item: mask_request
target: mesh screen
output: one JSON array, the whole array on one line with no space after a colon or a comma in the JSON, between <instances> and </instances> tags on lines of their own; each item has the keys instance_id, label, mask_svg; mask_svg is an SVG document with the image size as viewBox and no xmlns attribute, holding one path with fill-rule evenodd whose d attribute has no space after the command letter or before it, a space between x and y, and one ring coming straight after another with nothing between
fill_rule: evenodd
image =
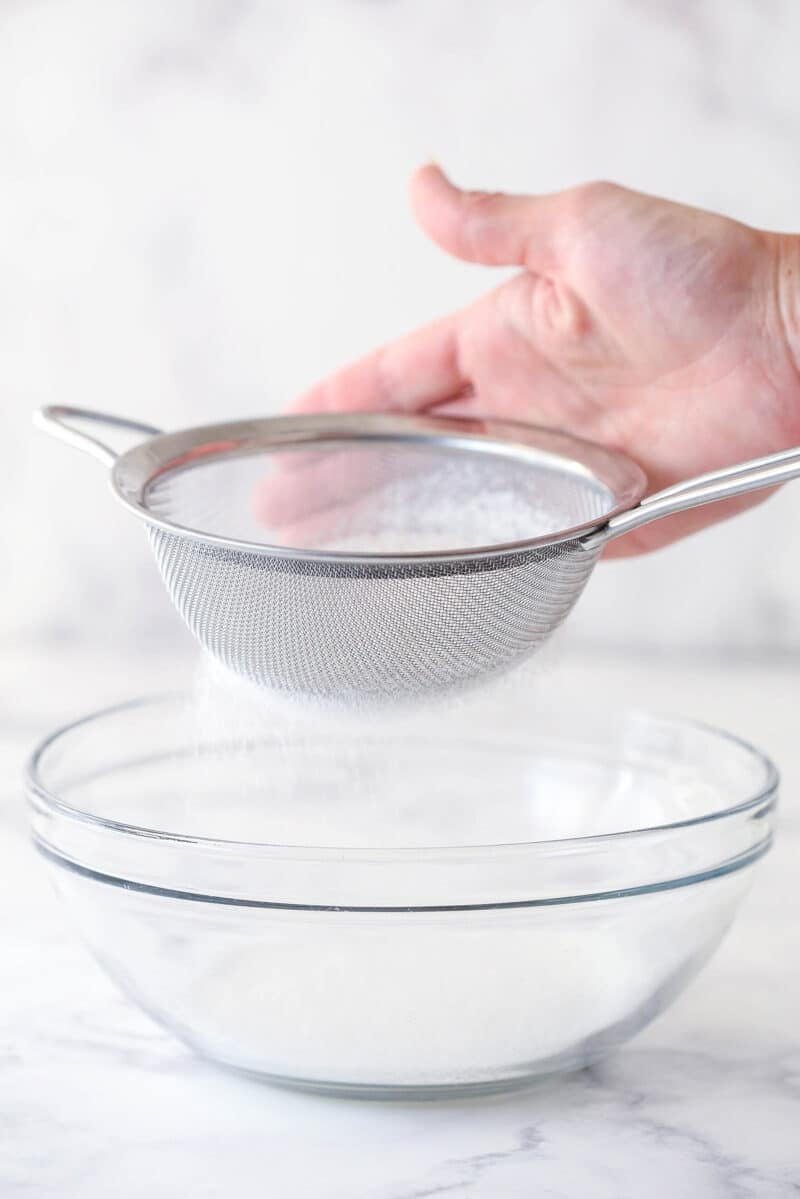
<instances>
[{"instance_id":1,"label":"mesh screen","mask_svg":"<svg viewBox=\"0 0 800 1199\"><path fill-rule=\"evenodd\" d=\"M223 456L160 475L148 487L144 503L154 515L185 528L235 539L294 548L396 553L477 547L548 535L585 522L602 519L613 504L608 489L589 476L541 466L519 454L459 450L451 447L414 443L378 443L361 441L309 450L291 448L240 456Z\"/></svg>"},{"instance_id":2,"label":"mesh screen","mask_svg":"<svg viewBox=\"0 0 800 1199\"><path fill-rule=\"evenodd\" d=\"M216 546L187 535L150 528L153 548L172 598L192 631L215 656L244 677L277 689L322 694L411 694L450 686L502 670L533 651L567 615L584 586L598 553L576 540L549 547L509 552L501 557L370 564L352 560L329 562ZM184 528L234 539L294 548L387 553L468 549L547 535L604 517L613 505L609 490L579 469L510 452L480 451L427 443L358 441L307 450L294 449L220 458L166 473L151 482L145 499L150 512Z\"/></svg>"},{"instance_id":3,"label":"mesh screen","mask_svg":"<svg viewBox=\"0 0 800 1199\"><path fill-rule=\"evenodd\" d=\"M173 601L196 636L220 661L249 679L274 688L318 694L412 694L443 688L503 670L533 652L565 618L583 589L599 552L575 542L480 563L379 566L302 562L215 547L194 539L151 530L152 545Z\"/></svg>"}]
</instances>

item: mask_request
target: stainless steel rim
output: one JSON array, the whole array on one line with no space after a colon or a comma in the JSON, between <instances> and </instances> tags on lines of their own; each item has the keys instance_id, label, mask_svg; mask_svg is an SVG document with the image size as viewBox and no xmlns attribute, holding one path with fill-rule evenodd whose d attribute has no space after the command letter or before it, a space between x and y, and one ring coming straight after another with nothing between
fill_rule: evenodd
<instances>
[{"instance_id":1,"label":"stainless steel rim","mask_svg":"<svg viewBox=\"0 0 800 1199\"><path fill-rule=\"evenodd\" d=\"M199 427L153 437L117 458L111 470L111 487L125 507L150 527L232 551L298 561L386 565L491 559L574 541L635 506L647 490L645 473L628 457L556 431L515 422L370 413L332 414L265 418ZM598 483L608 490L613 500L602 517L547 535L492 545L398 554L316 550L281 546L231 538L183 526L153 515L144 500L147 485L162 474L191 469L221 453L226 457L242 456L284 446L319 447L349 440L425 444L512 457L542 469L554 469Z\"/></svg>"},{"instance_id":2,"label":"stainless steel rim","mask_svg":"<svg viewBox=\"0 0 800 1199\"><path fill-rule=\"evenodd\" d=\"M643 498L647 480L642 470L627 456L561 432L510 421L371 413L286 416L204 426L166 435L138 422L79 408L48 406L34 413L37 424L111 466L112 487L122 503L147 524L174 537L188 538L233 551L297 561L388 565L490 560L573 542L589 552L599 552L607 542L664 517L783 483L800 476L800 446L713 471ZM191 468L214 455L244 455L282 446L322 445L346 440L431 443L509 456L603 485L613 499L603 516L548 535L501 544L401 554L368 554L287 547L230 538L182 526L153 515L144 504L147 484L168 472ZM120 457L95 436L74 428L83 421L149 438Z\"/></svg>"}]
</instances>

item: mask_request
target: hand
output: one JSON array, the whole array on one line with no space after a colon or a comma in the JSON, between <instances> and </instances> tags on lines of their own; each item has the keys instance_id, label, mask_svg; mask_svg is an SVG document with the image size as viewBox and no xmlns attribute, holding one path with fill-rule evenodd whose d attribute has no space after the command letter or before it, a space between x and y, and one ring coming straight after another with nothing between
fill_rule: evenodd
<instances>
[{"instance_id":1,"label":"hand","mask_svg":"<svg viewBox=\"0 0 800 1199\"><path fill-rule=\"evenodd\" d=\"M293 406L296 411L357 410L423 411L505 417L559 428L629 454L647 471L651 492L696 474L800 444L800 239L756 230L726 218L602 183L591 184L551 195L525 197L460 191L434 166L426 166L412 180L412 205L420 225L441 247L460 258L485 265L519 265L520 272L473 305L378 350L313 388ZM631 534L609 548L624 554L656 548L757 501L761 493L679 515Z\"/></svg>"}]
</instances>

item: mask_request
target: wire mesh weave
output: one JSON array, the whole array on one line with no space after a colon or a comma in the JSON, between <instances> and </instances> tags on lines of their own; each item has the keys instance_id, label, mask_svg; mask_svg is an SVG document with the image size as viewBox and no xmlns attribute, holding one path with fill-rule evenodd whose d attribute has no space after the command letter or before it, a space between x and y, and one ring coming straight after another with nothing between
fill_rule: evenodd
<instances>
[{"instance_id":1,"label":"wire mesh weave","mask_svg":"<svg viewBox=\"0 0 800 1199\"><path fill-rule=\"evenodd\" d=\"M279 690L327 695L411 695L444 688L499 671L533 652L565 618L581 593L600 551L577 540L510 550L497 556L455 551L549 536L603 517L609 506L609 491L586 470L514 456L503 446L489 452L433 442L354 440L318 448L236 455L223 450L197 463L156 473L145 492L148 512L178 529L149 526L152 546L170 595L192 632L222 663L250 680ZM203 534L225 538L225 545L203 539Z\"/></svg>"},{"instance_id":2,"label":"wire mesh weave","mask_svg":"<svg viewBox=\"0 0 800 1199\"><path fill-rule=\"evenodd\" d=\"M254 682L283 690L329 695L422 693L500 671L534 651L566 617L580 595L600 551L576 541L492 559L384 565L300 561L223 548L153 528L149 531L154 553L174 603L195 635L224 664Z\"/></svg>"}]
</instances>

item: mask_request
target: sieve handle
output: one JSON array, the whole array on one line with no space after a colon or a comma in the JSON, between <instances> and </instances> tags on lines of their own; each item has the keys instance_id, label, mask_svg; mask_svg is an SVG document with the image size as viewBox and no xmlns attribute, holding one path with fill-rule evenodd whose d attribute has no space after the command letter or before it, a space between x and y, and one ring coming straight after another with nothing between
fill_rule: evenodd
<instances>
[{"instance_id":1,"label":"sieve handle","mask_svg":"<svg viewBox=\"0 0 800 1199\"><path fill-rule=\"evenodd\" d=\"M690 480L671 486L644 499L638 506L611 519L604 528L584 539L584 544L599 544L616 538L656 520L697 507L731 498L750 492L774 486L800 476L800 446L699 476Z\"/></svg>"},{"instance_id":2,"label":"sieve handle","mask_svg":"<svg viewBox=\"0 0 800 1199\"><path fill-rule=\"evenodd\" d=\"M157 435L162 431L148 424L81 408L58 405L50 405L41 408L34 413L34 424L56 437L90 454L109 467L113 466L118 456L112 448L79 427L83 423L106 426L114 430L122 430L148 437Z\"/></svg>"}]
</instances>

